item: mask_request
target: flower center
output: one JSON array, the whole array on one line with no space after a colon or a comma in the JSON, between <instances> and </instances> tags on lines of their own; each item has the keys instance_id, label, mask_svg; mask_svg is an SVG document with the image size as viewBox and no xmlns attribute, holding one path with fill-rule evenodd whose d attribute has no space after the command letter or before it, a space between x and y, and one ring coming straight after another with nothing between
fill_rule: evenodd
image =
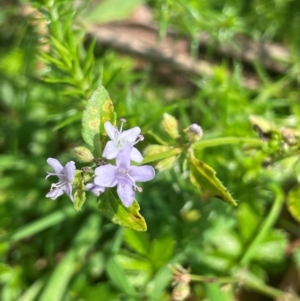
<instances>
[{"instance_id":1,"label":"flower center","mask_svg":"<svg viewBox=\"0 0 300 301\"><path fill-rule=\"evenodd\" d=\"M115 128L114 137L114 143L116 147L120 150L123 149L127 142L128 142L126 138L122 137L123 126L126 121L126 119L122 118L120 119L121 123L120 130L116 129ZM137 144L139 141L143 141L144 140L144 136L143 135L139 135L136 140L136 141L133 142L133 145Z\"/></svg>"},{"instance_id":2,"label":"flower center","mask_svg":"<svg viewBox=\"0 0 300 301\"><path fill-rule=\"evenodd\" d=\"M132 186L133 190L137 191L142 192L142 188L138 186L137 186L135 181L130 174L130 170L126 168L122 167L121 167L116 170L116 176L118 177L118 181L121 185L123 188L127 183L130 184Z\"/></svg>"},{"instance_id":3,"label":"flower center","mask_svg":"<svg viewBox=\"0 0 300 301\"><path fill-rule=\"evenodd\" d=\"M51 184L50 192L51 191L55 189L59 189L64 186L68 183L68 180L66 176L59 176L60 181L56 183Z\"/></svg>"}]
</instances>

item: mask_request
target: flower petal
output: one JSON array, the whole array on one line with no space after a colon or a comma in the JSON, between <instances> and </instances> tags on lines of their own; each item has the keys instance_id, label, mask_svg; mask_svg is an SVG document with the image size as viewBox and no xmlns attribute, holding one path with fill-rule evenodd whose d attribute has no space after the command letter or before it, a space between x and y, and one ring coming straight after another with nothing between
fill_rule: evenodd
<instances>
[{"instance_id":1,"label":"flower petal","mask_svg":"<svg viewBox=\"0 0 300 301\"><path fill-rule=\"evenodd\" d=\"M100 193L104 192L105 188L104 188L93 183L88 183L87 185L86 183L85 190L88 191L89 191L93 193L94 195L98 197L100 194Z\"/></svg>"},{"instance_id":2,"label":"flower petal","mask_svg":"<svg viewBox=\"0 0 300 301\"><path fill-rule=\"evenodd\" d=\"M131 143L127 143L122 150L121 150L116 158L116 164L118 167L121 166L128 168L130 165L130 156L133 146Z\"/></svg>"},{"instance_id":3,"label":"flower petal","mask_svg":"<svg viewBox=\"0 0 300 301\"><path fill-rule=\"evenodd\" d=\"M75 162L73 161L68 162L65 166L64 170L64 174L65 174L69 182L72 182L74 178L76 168L75 166Z\"/></svg>"},{"instance_id":4,"label":"flower petal","mask_svg":"<svg viewBox=\"0 0 300 301\"><path fill-rule=\"evenodd\" d=\"M49 191L46 195L46 197L51 199L54 200L58 197L62 195L63 194L63 190L61 189L56 189Z\"/></svg>"},{"instance_id":5,"label":"flower petal","mask_svg":"<svg viewBox=\"0 0 300 301\"><path fill-rule=\"evenodd\" d=\"M133 202L135 198L135 192L132 187L131 185L124 185L118 184L117 189L117 193L118 195L125 207L129 207Z\"/></svg>"},{"instance_id":6,"label":"flower petal","mask_svg":"<svg viewBox=\"0 0 300 301\"><path fill-rule=\"evenodd\" d=\"M107 134L111 140L114 140L116 136L116 133L119 133L117 129L108 121L104 123L104 127L106 131Z\"/></svg>"},{"instance_id":7,"label":"flower petal","mask_svg":"<svg viewBox=\"0 0 300 301\"><path fill-rule=\"evenodd\" d=\"M112 187L117 185L116 172L117 167L110 164L108 164L106 165L100 166L95 169L95 174L96 176L94 180L95 184L102 187Z\"/></svg>"},{"instance_id":8,"label":"flower petal","mask_svg":"<svg viewBox=\"0 0 300 301\"><path fill-rule=\"evenodd\" d=\"M62 172L63 168L63 167L59 161L57 159L53 158L49 158L48 157L47 162L52 168L55 172L56 174L60 174Z\"/></svg>"},{"instance_id":9,"label":"flower petal","mask_svg":"<svg viewBox=\"0 0 300 301\"><path fill-rule=\"evenodd\" d=\"M135 162L139 163L143 161L143 157L139 150L137 148L133 147L130 155L130 159Z\"/></svg>"},{"instance_id":10,"label":"flower petal","mask_svg":"<svg viewBox=\"0 0 300 301\"><path fill-rule=\"evenodd\" d=\"M128 130L123 131L120 136L120 140L129 142L134 143L139 135L141 131L142 130L138 127L135 127Z\"/></svg>"},{"instance_id":11,"label":"flower petal","mask_svg":"<svg viewBox=\"0 0 300 301\"><path fill-rule=\"evenodd\" d=\"M72 202L74 202L73 196L72 193L72 185L69 183L67 184L62 188L64 192L68 195Z\"/></svg>"},{"instance_id":12,"label":"flower petal","mask_svg":"<svg viewBox=\"0 0 300 301\"><path fill-rule=\"evenodd\" d=\"M132 166L130 167L130 171L129 173L133 179L137 182L145 182L151 180L155 177L155 171L153 167L151 166L146 165L144 166Z\"/></svg>"},{"instance_id":13,"label":"flower petal","mask_svg":"<svg viewBox=\"0 0 300 301\"><path fill-rule=\"evenodd\" d=\"M119 150L116 146L115 146L113 141L108 141L104 149L102 156L108 159L111 159L116 158L117 154L118 156Z\"/></svg>"}]
</instances>

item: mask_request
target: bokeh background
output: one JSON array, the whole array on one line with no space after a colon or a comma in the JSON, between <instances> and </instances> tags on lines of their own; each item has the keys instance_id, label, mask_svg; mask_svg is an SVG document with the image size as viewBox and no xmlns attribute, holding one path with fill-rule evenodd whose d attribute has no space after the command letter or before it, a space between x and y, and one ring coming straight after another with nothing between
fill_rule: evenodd
<instances>
[{"instance_id":1,"label":"bokeh background","mask_svg":"<svg viewBox=\"0 0 300 301\"><path fill-rule=\"evenodd\" d=\"M300 188L299 137L300 97L299 83L300 65L300 2L296 0L237 1L233 0L125 0L83 1L42 0L38 1L2 0L0 4L0 286L0 301L20 301L167 300L299 300L300 239ZM118 115L127 119L126 127L140 126L146 139L138 146L142 149L160 140L167 145L173 143L160 126L164 112L173 115L178 121L180 133L192 123L200 124L204 131L203 146L197 150L197 157L212 167L238 203L236 208L200 191L190 183L182 159L172 162L171 166L156 165L157 175L154 180L143 185L143 193L136 196L148 226L148 232L136 232L111 223L98 209L95 197L89 196L81 211L76 212L66 195L54 201L45 198L52 181L44 179L50 168L46 162L48 157L58 158L63 164L74 159L73 147L84 145L81 136L81 117L88 97L101 83L108 90ZM246 138L256 140L260 143L245 143Z\"/></svg>"}]
</instances>

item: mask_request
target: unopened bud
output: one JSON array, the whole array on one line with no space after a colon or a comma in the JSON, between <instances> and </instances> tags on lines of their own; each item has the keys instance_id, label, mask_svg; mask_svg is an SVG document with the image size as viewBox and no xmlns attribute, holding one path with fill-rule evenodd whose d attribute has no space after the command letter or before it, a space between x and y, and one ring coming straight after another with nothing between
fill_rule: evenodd
<instances>
[{"instance_id":1,"label":"unopened bud","mask_svg":"<svg viewBox=\"0 0 300 301\"><path fill-rule=\"evenodd\" d=\"M188 128L184 129L184 131L186 134L187 139L192 143L198 141L202 138L203 134L203 132L202 127L195 123L193 124L191 124Z\"/></svg>"},{"instance_id":2,"label":"unopened bud","mask_svg":"<svg viewBox=\"0 0 300 301\"><path fill-rule=\"evenodd\" d=\"M162 125L163 129L173 138L177 138L179 136L178 129L178 124L176 119L171 115L167 113L165 113L163 114Z\"/></svg>"},{"instance_id":3,"label":"unopened bud","mask_svg":"<svg viewBox=\"0 0 300 301\"><path fill-rule=\"evenodd\" d=\"M190 286L188 284L182 283L178 283L173 289L172 293L172 297L174 301L183 301L187 299L189 297L190 293Z\"/></svg>"},{"instance_id":4,"label":"unopened bud","mask_svg":"<svg viewBox=\"0 0 300 301\"><path fill-rule=\"evenodd\" d=\"M85 147L81 146L80 147L76 147L74 150L76 158L80 161L86 163L94 161L94 157L90 150Z\"/></svg>"}]
</instances>

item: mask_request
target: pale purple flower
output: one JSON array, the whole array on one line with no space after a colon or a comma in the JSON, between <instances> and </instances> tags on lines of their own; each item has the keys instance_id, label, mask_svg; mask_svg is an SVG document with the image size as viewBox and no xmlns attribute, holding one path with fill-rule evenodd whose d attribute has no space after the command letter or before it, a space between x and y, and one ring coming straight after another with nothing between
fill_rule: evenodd
<instances>
[{"instance_id":1,"label":"pale purple flower","mask_svg":"<svg viewBox=\"0 0 300 301\"><path fill-rule=\"evenodd\" d=\"M85 190L88 191L89 191L93 193L94 195L98 197L103 191L104 193L105 188L93 183L88 183L87 185L86 183Z\"/></svg>"},{"instance_id":2,"label":"pale purple flower","mask_svg":"<svg viewBox=\"0 0 300 301\"><path fill-rule=\"evenodd\" d=\"M109 164L97 167L95 170L95 176L94 183L102 187L113 187L117 185L117 193L123 204L128 207L132 204L135 198L135 192L137 191L141 192L142 188L137 186L135 182L145 182L150 180L154 178L155 174L154 168L151 166L130 166L130 156L133 146L131 143L127 143L122 150L121 150L116 158L116 166Z\"/></svg>"},{"instance_id":3,"label":"pale purple flower","mask_svg":"<svg viewBox=\"0 0 300 301\"><path fill-rule=\"evenodd\" d=\"M47 163L53 168L54 172L47 172L48 174L46 177L46 179L50 176L54 175L58 177L59 181L58 182L51 185L51 190L47 193L46 197L50 198L54 200L58 197L65 193L68 195L72 202L73 202L72 188L72 182L74 178L75 174L75 170L76 170L74 161L72 161L68 162L64 168L59 161L57 159L53 158L48 158Z\"/></svg>"},{"instance_id":4,"label":"pale purple flower","mask_svg":"<svg viewBox=\"0 0 300 301\"><path fill-rule=\"evenodd\" d=\"M120 130L115 127L109 122L105 122L104 125L106 131L108 135L111 140L107 142L103 152L103 157L110 159L116 158L119 153L125 146L129 141L133 145L142 140L144 136L140 135L141 130L138 126L122 132L124 122L127 120L121 119L122 124ZM133 147L130 154L130 160L137 162L142 162L143 158L140 152L134 147Z\"/></svg>"}]
</instances>

